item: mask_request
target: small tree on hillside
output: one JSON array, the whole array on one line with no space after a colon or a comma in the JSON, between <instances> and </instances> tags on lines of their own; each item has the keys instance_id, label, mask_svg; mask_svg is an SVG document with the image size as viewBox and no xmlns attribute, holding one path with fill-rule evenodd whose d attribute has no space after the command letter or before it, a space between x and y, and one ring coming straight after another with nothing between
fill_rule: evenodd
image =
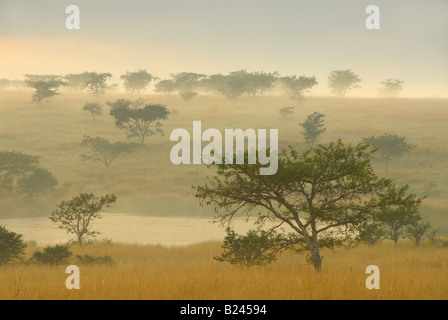
<instances>
[{"instance_id":1,"label":"small tree on hillside","mask_svg":"<svg viewBox=\"0 0 448 320\"><path fill-rule=\"evenodd\" d=\"M23 256L26 245L23 241L23 235L15 233L6 229L4 226L0 226L0 266L4 265L11 262L15 260L20 260Z\"/></svg>"},{"instance_id":2,"label":"small tree on hillside","mask_svg":"<svg viewBox=\"0 0 448 320\"><path fill-rule=\"evenodd\" d=\"M380 94L386 97L395 97L399 95L402 92L403 88L403 81L396 79L387 79L381 82L382 86L379 91Z\"/></svg>"},{"instance_id":3,"label":"small tree on hillside","mask_svg":"<svg viewBox=\"0 0 448 320\"><path fill-rule=\"evenodd\" d=\"M377 149L376 157L379 161L384 163L386 175L388 174L389 164L393 158L398 158L402 156L402 155L416 147L416 145L411 144L407 142L407 137L403 136L399 136L395 134L384 134L380 136L375 136L373 135L362 140L363 143L371 145L373 148Z\"/></svg>"},{"instance_id":4,"label":"small tree on hillside","mask_svg":"<svg viewBox=\"0 0 448 320\"><path fill-rule=\"evenodd\" d=\"M279 80L280 82L288 91L291 99L297 100L298 102L302 102L305 98L305 93L309 91L313 87L318 84L317 80L315 76L310 77L304 76L297 77L296 75L291 76L281 77Z\"/></svg>"},{"instance_id":5,"label":"small tree on hillside","mask_svg":"<svg viewBox=\"0 0 448 320\"><path fill-rule=\"evenodd\" d=\"M124 86L126 90L126 91L131 92L138 92L137 93L143 90L148 86L150 82L157 79L156 77L149 73L144 69L141 69L135 72L128 72L125 74L120 76L120 79L124 80Z\"/></svg>"},{"instance_id":6,"label":"small tree on hillside","mask_svg":"<svg viewBox=\"0 0 448 320\"><path fill-rule=\"evenodd\" d=\"M159 120L163 120L167 119L170 112L165 105L157 104L148 104L143 107L136 107L144 101L141 101L122 100L124 99L116 101L115 103L109 103L112 107L109 114L115 118L115 123L117 127L126 131L128 138L136 137L140 140L140 144L144 144L145 138L157 134L163 134L163 132L160 128L162 125Z\"/></svg>"},{"instance_id":7,"label":"small tree on hillside","mask_svg":"<svg viewBox=\"0 0 448 320\"><path fill-rule=\"evenodd\" d=\"M93 120L95 120L96 116L98 116L102 114L102 105L99 103L87 103L83 106L82 110L90 113L92 117Z\"/></svg>"},{"instance_id":8,"label":"small tree on hillside","mask_svg":"<svg viewBox=\"0 0 448 320\"><path fill-rule=\"evenodd\" d=\"M304 122L300 124L304 129L303 133L302 133L305 139L306 143L311 145L317 142L319 138L326 130L324 126L324 119L325 115L317 112L315 112L309 115L308 115Z\"/></svg>"},{"instance_id":9,"label":"small tree on hillside","mask_svg":"<svg viewBox=\"0 0 448 320\"><path fill-rule=\"evenodd\" d=\"M331 89L334 94L338 96L345 96L348 90L360 87L357 84L361 82L361 80L358 75L357 75L350 70L337 70L331 72L328 78L328 85Z\"/></svg>"},{"instance_id":10,"label":"small tree on hillside","mask_svg":"<svg viewBox=\"0 0 448 320\"><path fill-rule=\"evenodd\" d=\"M155 85L155 87L154 91L160 93L164 93L171 94L176 91L177 87L176 83L172 80L162 80Z\"/></svg>"},{"instance_id":11,"label":"small tree on hillside","mask_svg":"<svg viewBox=\"0 0 448 320\"><path fill-rule=\"evenodd\" d=\"M100 233L91 229L91 223L94 221L102 218L100 213L104 207L110 207L110 204L116 202L116 197L114 194L98 197L90 193L81 193L81 194L68 201L63 201L57 205L57 209L52 212L49 218L52 221L58 224L60 229L65 229L67 233L74 234L76 237L79 245L82 245L84 240L89 237L95 237Z\"/></svg>"},{"instance_id":12,"label":"small tree on hillside","mask_svg":"<svg viewBox=\"0 0 448 320\"><path fill-rule=\"evenodd\" d=\"M90 154L85 154L81 156L85 160L91 160L95 161L100 162L108 169L114 160L120 156L124 154L130 153L142 145L135 143L128 143L120 142L110 143L107 139L100 137L92 138L88 136L84 136L81 144L90 148Z\"/></svg>"},{"instance_id":13,"label":"small tree on hillside","mask_svg":"<svg viewBox=\"0 0 448 320\"><path fill-rule=\"evenodd\" d=\"M85 85L90 93L96 96L103 94L108 87L107 81L111 79L113 74L107 73L87 72L86 77Z\"/></svg>"},{"instance_id":14,"label":"small tree on hillside","mask_svg":"<svg viewBox=\"0 0 448 320\"><path fill-rule=\"evenodd\" d=\"M25 75L27 85L31 88L36 89L32 97L32 102L42 105L42 102L57 95L62 95L59 91L59 87L65 85L60 76L46 75Z\"/></svg>"}]
</instances>

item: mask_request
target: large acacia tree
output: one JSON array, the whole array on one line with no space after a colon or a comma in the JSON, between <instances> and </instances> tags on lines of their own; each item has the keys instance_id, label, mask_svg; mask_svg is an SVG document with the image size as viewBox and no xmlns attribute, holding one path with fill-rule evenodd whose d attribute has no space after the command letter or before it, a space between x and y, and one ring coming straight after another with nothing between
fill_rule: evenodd
<instances>
[{"instance_id":1,"label":"large acacia tree","mask_svg":"<svg viewBox=\"0 0 448 320\"><path fill-rule=\"evenodd\" d=\"M229 224L238 213L257 217L257 222L262 223L269 220L275 223L273 229L284 228L285 236L291 239L291 234L297 239L290 244L297 250L310 252L310 260L318 272L321 268L321 249L348 246L357 242L360 230L376 215L388 208L404 205L409 207L419 205L421 201L416 195L408 192L408 186L398 186L392 180L377 177L372 168L370 161L372 152L367 145L359 144L355 146L345 145L340 141L311 148L301 154L291 148L279 155L278 172L274 175L259 175L259 165L236 165L218 164L217 175L209 180L206 185L194 187L197 197L202 205L213 205L217 213L216 221Z\"/></svg>"}]
</instances>

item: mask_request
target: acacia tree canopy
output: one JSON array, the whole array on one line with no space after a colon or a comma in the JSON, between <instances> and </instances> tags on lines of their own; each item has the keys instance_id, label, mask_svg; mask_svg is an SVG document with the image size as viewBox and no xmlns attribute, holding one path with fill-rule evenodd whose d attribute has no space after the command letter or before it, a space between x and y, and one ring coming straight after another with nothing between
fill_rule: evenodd
<instances>
[{"instance_id":1,"label":"acacia tree canopy","mask_svg":"<svg viewBox=\"0 0 448 320\"><path fill-rule=\"evenodd\" d=\"M359 76L350 70L337 70L331 72L328 78L328 84L334 94L340 96L345 96L348 91L355 88L359 87L358 83L362 81Z\"/></svg>"},{"instance_id":2,"label":"acacia tree canopy","mask_svg":"<svg viewBox=\"0 0 448 320\"><path fill-rule=\"evenodd\" d=\"M113 103L107 103L112 107L110 113L115 119L115 123L117 127L126 131L128 138L136 137L140 140L140 144L144 144L145 138L157 134L163 134L163 132L160 128L162 125L159 120L163 120L167 119L170 112L165 105L159 104L148 104L143 107L137 107L143 103L142 99L134 101L124 99L120 99ZM152 125L155 121L156 123Z\"/></svg>"},{"instance_id":3,"label":"acacia tree canopy","mask_svg":"<svg viewBox=\"0 0 448 320\"><path fill-rule=\"evenodd\" d=\"M310 254L312 263L317 271L321 269L320 249L353 245L358 239L358 230L374 216L388 208L404 205L408 207L418 206L422 200L408 191L409 187L396 185L392 180L377 177L370 164L371 154L367 145L359 144L355 146L345 145L340 141L312 148L301 154L291 148L287 151L283 151L279 157L278 170L275 175L267 176L259 175L259 165L241 165L213 164L218 168L216 176L210 178L207 184L195 187L196 197L202 205L214 206L217 213L216 220L228 224L237 213L257 217L257 222L261 224L267 220L276 222L275 228L284 227L298 237L293 246L298 250L307 250Z\"/></svg>"},{"instance_id":4,"label":"acacia tree canopy","mask_svg":"<svg viewBox=\"0 0 448 320\"><path fill-rule=\"evenodd\" d=\"M124 86L127 91L132 92L139 92L147 87L151 81L158 79L144 69L141 69L135 72L128 72L125 74L120 76L120 79L124 80Z\"/></svg>"}]
</instances>

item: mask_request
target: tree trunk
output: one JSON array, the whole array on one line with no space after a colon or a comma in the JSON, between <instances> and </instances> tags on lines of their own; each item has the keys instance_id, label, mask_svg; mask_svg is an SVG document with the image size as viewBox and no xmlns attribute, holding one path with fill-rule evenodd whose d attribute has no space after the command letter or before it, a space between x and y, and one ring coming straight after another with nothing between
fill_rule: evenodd
<instances>
[{"instance_id":1,"label":"tree trunk","mask_svg":"<svg viewBox=\"0 0 448 320\"><path fill-rule=\"evenodd\" d=\"M322 261L323 257L320 256L320 252L317 243L314 243L311 239L311 241L309 244L309 248L311 255L311 262L313 265L317 273L321 272L322 268Z\"/></svg>"}]
</instances>

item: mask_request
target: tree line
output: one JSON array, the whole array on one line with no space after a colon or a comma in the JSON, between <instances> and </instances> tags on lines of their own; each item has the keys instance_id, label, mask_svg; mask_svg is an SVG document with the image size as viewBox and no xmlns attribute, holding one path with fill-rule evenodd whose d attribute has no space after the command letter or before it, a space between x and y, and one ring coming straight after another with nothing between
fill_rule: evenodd
<instances>
[{"instance_id":1,"label":"tree line","mask_svg":"<svg viewBox=\"0 0 448 320\"><path fill-rule=\"evenodd\" d=\"M178 94L185 100L189 100L200 93L219 94L233 100L241 96L256 96L277 89L281 91L292 99L300 102L304 101L306 94L318 84L316 76L298 75L281 76L278 72L267 73L262 71L250 72L244 69L223 74L215 74L209 75L191 72L183 72L170 75L170 79L161 79L143 69L127 73L120 76L124 88L127 92L140 93L148 88L149 84L154 82L154 92L166 94ZM61 94L60 88L64 87L77 92L87 92L96 96L104 94L108 90L118 90L118 84L108 84L112 77L112 73L84 72L79 74L57 75L36 75L26 74L24 82L0 79L0 89L15 87L28 87L35 90L31 101L39 104L53 97ZM359 76L351 70L334 70L328 75L327 84L335 96L345 96L349 91L360 87L359 85L362 81ZM380 82L379 94L388 97L397 97L403 89L403 81L396 79L386 79Z\"/></svg>"}]
</instances>

